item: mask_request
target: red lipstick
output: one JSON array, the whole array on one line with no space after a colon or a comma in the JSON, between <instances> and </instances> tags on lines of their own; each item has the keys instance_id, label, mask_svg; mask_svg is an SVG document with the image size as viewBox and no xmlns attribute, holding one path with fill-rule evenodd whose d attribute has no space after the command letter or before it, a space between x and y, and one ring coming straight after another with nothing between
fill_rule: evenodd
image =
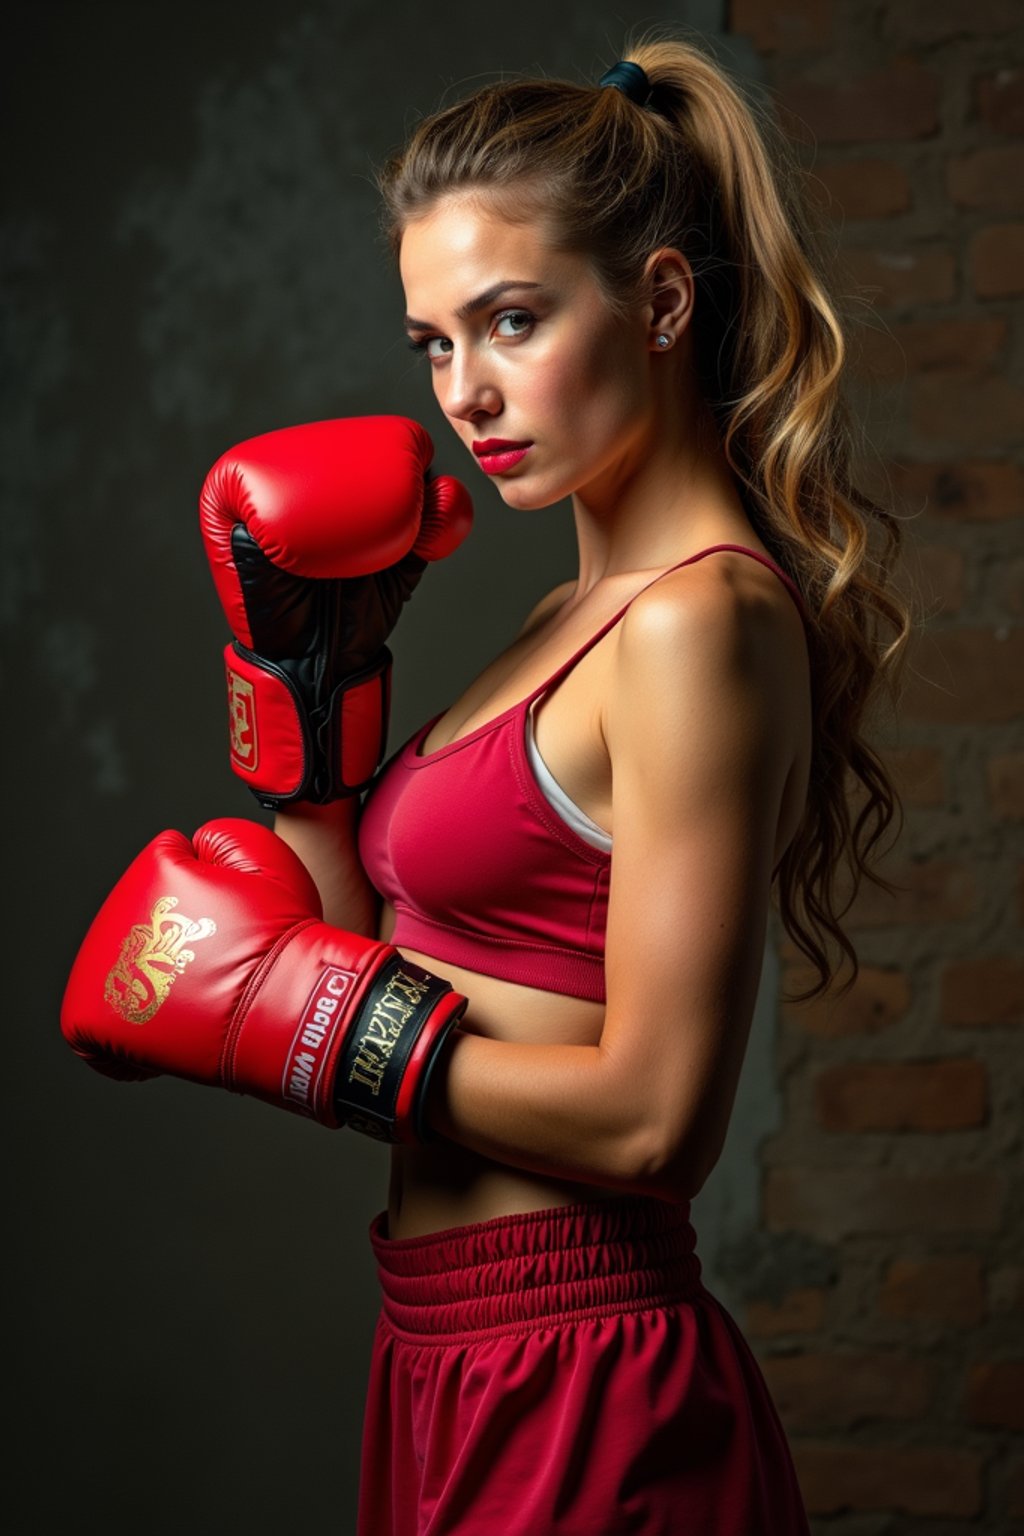
<instances>
[{"instance_id":1,"label":"red lipstick","mask_svg":"<svg viewBox=\"0 0 1024 1536\"><path fill-rule=\"evenodd\" d=\"M527 442L516 443L508 440L494 438L474 442L472 446L481 468L488 474L496 474L504 472L522 459L533 443Z\"/></svg>"},{"instance_id":2,"label":"red lipstick","mask_svg":"<svg viewBox=\"0 0 1024 1536\"><path fill-rule=\"evenodd\" d=\"M473 452L478 456L488 454L502 450L512 450L531 446L529 441L517 441L494 438L484 440L474 441L472 445Z\"/></svg>"}]
</instances>

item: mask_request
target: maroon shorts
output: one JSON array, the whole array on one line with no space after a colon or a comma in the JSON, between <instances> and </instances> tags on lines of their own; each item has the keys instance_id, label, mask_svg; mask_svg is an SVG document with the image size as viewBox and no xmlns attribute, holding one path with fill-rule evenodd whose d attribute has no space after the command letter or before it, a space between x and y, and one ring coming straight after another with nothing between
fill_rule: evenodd
<instances>
[{"instance_id":1,"label":"maroon shorts","mask_svg":"<svg viewBox=\"0 0 1024 1536\"><path fill-rule=\"evenodd\" d=\"M373 1343L362 1447L357 1536L808 1536L809 1528L786 1437L755 1358L733 1318L702 1284L688 1207L630 1195L496 1218L399 1241L387 1237L387 1212L375 1215L369 1229L384 1298Z\"/></svg>"}]
</instances>

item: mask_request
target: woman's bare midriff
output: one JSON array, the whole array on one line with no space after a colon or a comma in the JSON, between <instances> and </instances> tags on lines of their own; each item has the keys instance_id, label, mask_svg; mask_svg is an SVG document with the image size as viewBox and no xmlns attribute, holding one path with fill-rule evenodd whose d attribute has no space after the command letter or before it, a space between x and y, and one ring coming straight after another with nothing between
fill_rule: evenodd
<instances>
[{"instance_id":1,"label":"woman's bare midriff","mask_svg":"<svg viewBox=\"0 0 1024 1536\"><path fill-rule=\"evenodd\" d=\"M392 1146L388 1202L389 1234L393 1238L413 1237L498 1216L614 1196L622 1191L549 1178L488 1159L462 1145L443 1139L421 1146ZM509 982L450 964L403 945L402 955L445 979L471 1000L467 1012L473 1032L493 1038L525 1043L598 1044L603 1026L604 1004ZM393 910L388 907L381 928L382 936L393 921Z\"/></svg>"}]
</instances>

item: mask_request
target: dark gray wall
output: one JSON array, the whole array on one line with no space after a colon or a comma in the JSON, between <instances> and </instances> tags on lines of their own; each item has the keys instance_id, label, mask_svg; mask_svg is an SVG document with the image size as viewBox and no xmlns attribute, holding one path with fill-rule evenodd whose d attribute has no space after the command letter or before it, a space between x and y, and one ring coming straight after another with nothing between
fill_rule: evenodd
<instances>
[{"instance_id":1,"label":"dark gray wall","mask_svg":"<svg viewBox=\"0 0 1024 1536\"><path fill-rule=\"evenodd\" d=\"M0 632L4 646L4 801L7 811L8 1144L16 1302L9 1310L16 1364L8 1508L19 1531L163 1533L353 1529L363 1391L378 1293L364 1227L386 1199L387 1154L356 1136L331 1134L258 1104L170 1081L118 1087L75 1061L56 1030L62 983L90 916L130 858L156 831L225 814L264 816L228 772L220 650L226 637L198 537L195 501L205 470L225 447L256 432L309 419L392 410L420 417L435 435L438 467L465 475L467 467L400 335L401 289L377 242L371 169L424 112L505 70L595 77L617 57L628 26L672 20L714 36L718 2L647 7L594 3L520 3L493 16L470 4L168 3L164 0L35 1L6 11L6 191L3 221L5 384ZM517 517L478 474L472 484L478 519L470 541L426 580L397 631L393 743L449 700L510 638L532 600L576 568L568 505Z\"/></svg>"}]
</instances>

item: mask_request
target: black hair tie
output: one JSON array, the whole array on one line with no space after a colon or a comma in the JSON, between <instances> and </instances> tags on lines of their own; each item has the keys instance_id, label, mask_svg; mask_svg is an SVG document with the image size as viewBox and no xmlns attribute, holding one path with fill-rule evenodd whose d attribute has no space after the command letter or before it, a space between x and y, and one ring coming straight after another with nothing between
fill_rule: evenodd
<instances>
[{"instance_id":1,"label":"black hair tie","mask_svg":"<svg viewBox=\"0 0 1024 1536\"><path fill-rule=\"evenodd\" d=\"M620 90L640 106L645 106L650 98L651 86L647 74L641 66L631 61L619 60L600 78L599 86L612 86Z\"/></svg>"}]
</instances>

